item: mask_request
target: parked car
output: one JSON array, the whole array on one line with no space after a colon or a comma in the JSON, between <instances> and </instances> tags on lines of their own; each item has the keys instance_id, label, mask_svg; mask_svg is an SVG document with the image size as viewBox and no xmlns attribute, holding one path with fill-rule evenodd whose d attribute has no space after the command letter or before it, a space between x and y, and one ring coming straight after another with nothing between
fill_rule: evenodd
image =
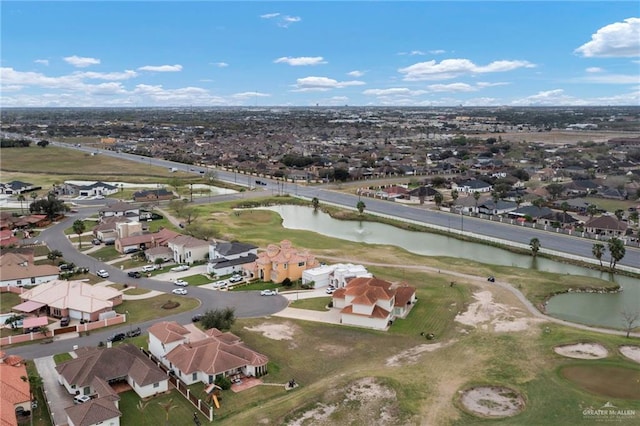
<instances>
[{"instance_id":1,"label":"parked car","mask_svg":"<svg viewBox=\"0 0 640 426\"><path fill-rule=\"evenodd\" d=\"M73 400L74 400L74 404L81 404L91 400L91 397L88 395L76 395Z\"/></svg>"},{"instance_id":2,"label":"parked car","mask_svg":"<svg viewBox=\"0 0 640 426\"><path fill-rule=\"evenodd\" d=\"M130 254L135 253L140 251L140 249L136 247L131 247L124 250L124 254Z\"/></svg>"},{"instance_id":3,"label":"parked car","mask_svg":"<svg viewBox=\"0 0 640 426\"><path fill-rule=\"evenodd\" d=\"M240 282L243 281L243 277L241 275L237 274L236 274L229 278L229 282L234 283Z\"/></svg>"},{"instance_id":4,"label":"parked car","mask_svg":"<svg viewBox=\"0 0 640 426\"><path fill-rule=\"evenodd\" d=\"M128 276L134 278L141 278L142 274L138 271L131 271L127 273Z\"/></svg>"},{"instance_id":5,"label":"parked car","mask_svg":"<svg viewBox=\"0 0 640 426\"><path fill-rule=\"evenodd\" d=\"M186 289L182 288L177 288L173 290L172 291L173 294L181 295L185 295L189 292Z\"/></svg>"},{"instance_id":6,"label":"parked car","mask_svg":"<svg viewBox=\"0 0 640 426\"><path fill-rule=\"evenodd\" d=\"M110 238L112 239L108 239L104 241L104 244L107 245L115 245L115 238Z\"/></svg>"},{"instance_id":7,"label":"parked car","mask_svg":"<svg viewBox=\"0 0 640 426\"><path fill-rule=\"evenodd\" d=\"M160 267L157 265L146 265L142 267L142 271L145 272L150 272L158 269Z\"/></svg>"},{"instance_id":8,"label":"parked car","mask_svg":"<svg viewBox=\"0 0 640 426\"><path fill-rule=\"evenodd\" d=\"M173 267L169 270L173 272L178 272L185 271L189 269L189 265L184 264L186 265L178 265L174 267Z\"/></svg>"},{"instance_id":9,"label":"parked car","mask_svg":"<svg viewBox=\"0 0 640 426\"><path fill-rule=\"evenodd\" d=\"M73 269L73 265L69 264L60 264L59 267L59 271L63 272L64 271L68 271Z\"/></svg>"},{"instance_id":10,"label":"parked car","mask_svg":"<svg viewBox=\"0 0 640 426\"><path fill-rule=\"evenodd\" d=\"M185 281L181 279L178 279L174 281L174 285L185 287L189 285L188 282Z\"/></svg>"},{"instance_id":11,"label":"parked car","mask_svg":"<svg viewBox=\"0 0 640 426\"><path fill-rule=\"evenodd\" d=\"M61 327L65 327L69 325L70 323L70 319L67 315L67 317L62 317L60 321L60 325Z\"/></svg>"},{"instance_id":12,"label":"parked car","mask_svg":"<svg viewBox=\"0 0 640 426\"><path fill-rule=\"evenodd\" d=\"M326 290L325 292L328 294L333 294L336 290L336 288L329 286Z\"/></svg>"},{"instance_id":13,"label":"parked car","mask_svg":"<svg viewBox=\"0 0 640 426\"><path fill-rule=\"evenodd\" d=\"M486 279L490 282L495 282L495 278L494 276L490 276Z\"/></svg>"},{"instance_id":14,"label":"parked car","mask_svg":"<svg viewBox=\"0 0 640 426\"><path fill-rule=\"evenodd\" d=\"M105 278L109 277L109 273L106 270L102 269L98 271L97 270L96 275L100 277Z\"/></svg>"},{"instance_id":15,"label":"parked car","mask_svg":"<svg viewBox=\"0 0 640 426\"><path fill-rule=\"evenodd\" d=\"M225 288L227 287L229 283L225 280L220 280L222 281L218 281L212 284L212 288Z\"/></svg>"},{"instance_id":16,"label":"parked car","mask_svg":"<svg viewBox=\"0 0 640 426\"><path fill-rule=\"evenodd\" d=\"M278 295L278 291L277 290L265 289L260 292L261 296L273 296Z\"/></svg>"},{"instance_id":17,"label":"parked car","mask_svg":"<svg viewBox=\"0 0 640 426\"><path fill-rule=\"evenodd\" d=\"M192 318L192 322L199 322L205 314L200 314L195 314Z\"/></svg>"},{"instance_id":18,"label":"parked car","mask_svg":"<svg viewBox=\"0 0 640 426\"><path fill-rule=\"evenodd\" d=\"M101 245L101 243L102 243L100 239L94 238L96 239L92 239L92 241L91 241L93 245Z\"/></svg>"},{"instance_id":19,"label":"parked car","mask_svg":"<svg viewBox=\"0 0 640 426\"><path fill-rule=\"evenodd\" d=\"M107 341L114 342L121 341L126 339L126 334L124 333L116 333L107 338Z\"/></svg>"},{"instance_id":20,"label":"parked car","mask_svg":"<svg viewBox=\"0 0 640 426\"><path fill-rule=\"evenodd\" d=\"M131 330L130 330L126 333L126 337L132 338L130 337L136 337L141 335L141 330L139 327Z\"/></svg>"}]
</instances>

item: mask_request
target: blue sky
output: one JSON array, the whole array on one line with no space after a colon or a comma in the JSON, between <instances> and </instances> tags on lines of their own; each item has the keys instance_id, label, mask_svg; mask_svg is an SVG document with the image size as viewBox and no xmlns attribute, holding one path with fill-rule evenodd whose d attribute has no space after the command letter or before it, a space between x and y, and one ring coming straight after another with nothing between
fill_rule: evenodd
<instances>
[{"instance_id":1,"label":"blue sky","mask_svg":"<svg viewBox=\"0 0 640 426\"><path fill-rule=\"evenodd\" d=\"M501 105L526 106L549 105L640 105L640 8L637 1L433 2L304 1L168 2L156 1L62 2L1 2L0 107L230 106L410 106Z\"/></svg>"}]
</instances>

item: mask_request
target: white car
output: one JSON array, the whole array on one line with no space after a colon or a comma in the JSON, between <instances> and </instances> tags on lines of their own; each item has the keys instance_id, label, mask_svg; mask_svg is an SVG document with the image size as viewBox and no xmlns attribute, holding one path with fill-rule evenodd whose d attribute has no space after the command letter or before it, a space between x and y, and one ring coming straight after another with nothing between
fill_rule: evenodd
<instances>
[{"instance_id":1,"label":"white car","mask_svg":"<svg viewBox=\"0 0 640 426\"><path fill-rule=\"evenodd\" d=\"M174 281L174 285L185 287L189 285L188 282L185 281L181 279L178 279Z\"/></svg>"},{"instance_id":2,"label":"white car","mask_svg":"<svg viewBox=\"0 0 640 426\"><path fill-rule=\"evenodd\" d=\"M277 290L265 289L260 292L261 296L273 296L278 295L278 291Z\"/></svg>"},{"instance_id":3,"label":"white car","mask_svg":"<svg viewBox=\"0 0 640 426\"><path fill-rule=\"evenodd\" d=\"M212 284L212 288L225 288L230 284L225 280L221 280L223 281L218 281Z\"/></svg>"},{"instance_id":4,"label":"white car","mask_svg":"<svg viewBox=\"0 0 640 426\"><path fill-rule=\"evenodd\" d=\"M243 277L240 275L236 274L229 278L229 282L233 283L237 283L243 281Z\"/></svg>"},{"instance_id":5,"label":"white car","mask_svg":"<svg viewBox=\"0 0 640 426\"><path fill-rule=\"evenodd\" d=\"M109 277L109 273L106 270L102 269L98 271L97 270L96 275L99 277L105 278Z\"/></svg>"},{"instance_id":6,"label":"white car","mask_svg":"<svg viewBox=\"0 0 640 426\"><path fill-rule=\"evenodd\" d=\"M76 395L74 398L74 404L81 404L91 400L91 397L88 395Z\"/></svg>"},{"instance_id":7,"label":"white car","mask_svg":"<svg viewBox=\"0 0 640 426\"><path fill-rule=\"evenodd\" d=\"M182 295L186 295L188 293L186 289L182 288L177 288L173 290L172 291L173 294Z\"/></svg>"},{"instance_id":8,"label":"white car","mask_svg":"<svg viewBox=\"0 0 640 426\"><path fill-rule=\"evenodd\" d=\"M185 271L189 269L189 265L179 265L170 269L170 271L175 272Z\"/></svg>"},{"instance_id":9,"label":"white car","mask_svg":"<svg viewBox=\"0 0 640 426\"><path fill-rule=\"evenodd\" d=\"M142 271L146 272L150 272L155 270L159 268L158 267L157 265L146 265L142 267Z\"/></svg>"}]
</instances>

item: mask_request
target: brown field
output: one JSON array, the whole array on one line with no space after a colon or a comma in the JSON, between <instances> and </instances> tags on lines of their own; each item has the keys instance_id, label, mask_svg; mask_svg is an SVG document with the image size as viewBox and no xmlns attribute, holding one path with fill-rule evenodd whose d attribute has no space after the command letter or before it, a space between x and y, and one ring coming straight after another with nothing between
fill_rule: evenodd
<instances>
[{"instance_id":1,"label":"brown field","mask_svg":"<svg viewBox=\"0 0 640 426\"><path fill-rule=\"evenodd\" d=\"M482 139L493 137L497 138L501 137L503 141L522 142L524 141L536 143L555 144L561 145L568 144L575 144L579 142L605 142L612 138L627 137L640 137L640 133L601 131L581 131L559 130L554 130L549 132L532 132L528 131L518 132L496 133L489 133L473 135L475 137Z\"/></svg>"}]
</instances>

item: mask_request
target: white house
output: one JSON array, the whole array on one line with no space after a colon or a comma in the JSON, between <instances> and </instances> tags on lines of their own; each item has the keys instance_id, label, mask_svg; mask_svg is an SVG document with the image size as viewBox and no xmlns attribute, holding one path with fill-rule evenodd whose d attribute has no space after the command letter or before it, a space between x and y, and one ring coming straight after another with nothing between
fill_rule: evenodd
<instances>
[{"instance_id":1,"label":"white house","mask_svg":"<svg viewBox=\"0 0 640 426\"><path fill-rule=\"evenodd\" d=\"M149 328L149 351L162 363L188 385L198 382L209 384L214 383L217 377L223 376L233 379L243 377L259 377L267 373L267 357L247 347L240 338L230 333L224 333L214 328L199 334L189 332L186 328L174 322L163 321L155 324Z\"/></svg>"},{"instance_id":2,"label":"white house","mask_svg":"<svg viewBox=\"0 0 640 426\"><path fill-rule=\"evenodd\" d=\"M0 286L14 286L18 287L27 286L33 286L45 283L57 279L59 272L58 268L52 265L38 265L34 264L33 255L8 252L0 255Z\"/></svg>"},{"instance_id":3,"label":"white house","mask_svg":"<svg viewBox=\"0 0 640 426\"><path fill-rule=\"evenodd\" d=\"M115 216L120 217L124 217L132 221L139 221L140 212L140 208L124 202L120 202L113 205L104 208L99 211L99 214L101 218L101 222L105 218Z\"/></svg>"},{"instance_id":4,"label":"white house","mask_svg":"<svg viewBox=\"0 0 640 426\"><path fill-rule=\"evenodd\" d=\"M180 235L168 241L168 247L173 253L173 260L177 263L182 263L191 264L196 261L200 261L205 260L209 253L209 241L202 240L186 235Z\"/></svg>"},{"instance_id":5,"label":"white house","mask_svg":"<svg viewBox=\"0 0 640 426\"><path fill-rule=\"evenodd\" d=\"M102 196L110 195L115 193L119 190L116 186L112 185L102 182L98 181L91 184L85 185L76 185L76 191L79 196L84 196L88 197L101 195Z\"/></svg>"},{"instance_id":6,"label":"white house","mask_svg":"<svg viewBox=\"0 0 640 426\"><path fill-rule=\"evenodd\" d=\"M238 242L212 241L209 246L209 262L207 265L207 273L221 276L243 271L242 265L254 262L257 258L257 246L249 244Z\"/></svg>"},{"instance_id":7,"label":"white house","mask_svg":"<svg viewBox=\"0 0 640 426\"><path fill-rule=\"evenodd\" d=\"M452 188L464 193L472 193L477 192L481 193L490 192L492 189L492 185L486 182L477 179L473 179L458 183L453 182Z\"/></svg>"},{"instance_id":8,"label":"white house","mask_svg":"<svg viewBox=\"0 0 640 426\"><path fill-rule=\"evenodd\" d=\"M341 323L355 326L385 330L392 324L396 317L405 317L417 300L414 287L404 285L399 287L381 279L360 277L353 279L347 283L346 287L336 290L333 294L333 307L341 310Z\"/></svg>"},{"instance_id":9,"label":"white house","mask_svg":"<svg viewBox=\"0 0 640 426\"><path fill-rule=\"evenodd\" d=\"M364 266L351 264L335 264L333 265L324 265L303 271L302 278L302 283L307 284L311 282L315 283L314 288L319 288L331 285L336 288L340 288L345 286L348 280L358 277L372 277L372 274L368 272Z\"/></svg>"}]
</instances>

